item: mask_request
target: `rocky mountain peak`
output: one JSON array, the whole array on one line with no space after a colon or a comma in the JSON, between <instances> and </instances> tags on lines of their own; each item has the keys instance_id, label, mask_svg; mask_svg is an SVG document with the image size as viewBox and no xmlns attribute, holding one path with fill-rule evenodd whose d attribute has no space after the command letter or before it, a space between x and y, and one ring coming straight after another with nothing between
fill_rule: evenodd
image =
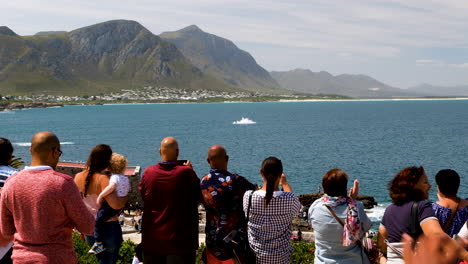
<instances>
[{"instance_id":1,"label":"rocky mountain peak","mask_svg":"<svg viewBox=\"0 0 468 264\"><path fill-rule=\"evenodd\" d=\"M159 39L157 36L155 36L148 30L136 21L124 20L112 20L71 31L69 34L71 42L75 50L79 51L80 53L97 54L111 53L120 50L129 43L140 36L150 36Z\"/></svg>"},{"instance_id":2,"label":"rocky mountain peak","mask_svg":"<svg viewBox=\"0 0 468 264\"><path fill-rule=\"evenodd\" d=\"M203 31L196 25L192 25L188 26L178 31L181 33L202 33Z\"/></svg>"},{"instance_id":3,"label":"rocky mountain peak","mask_svg":"<svg viewBox=\"0 0 468 264\"><path fill-rule=\"evenodd\" d=\"M17 36L17 34L9 28L6 26L0 26L0 34L5 35L13 36Z\"/></svg>"}]
</instances>

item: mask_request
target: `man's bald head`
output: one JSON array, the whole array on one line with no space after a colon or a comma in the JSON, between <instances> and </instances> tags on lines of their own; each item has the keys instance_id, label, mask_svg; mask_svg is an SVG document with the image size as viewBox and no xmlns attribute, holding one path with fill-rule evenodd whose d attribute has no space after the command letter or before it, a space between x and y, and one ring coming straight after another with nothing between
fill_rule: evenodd
<instances>
[{"instance_id":1,"label":"man's bald head","mask_svg":"<svg viewBox=\"0 0 468 264\"><path fill-rule=\"evenodd\" d=\"M213 145L208 149L208 153L207 162L210 164L211 168L214 168L227 170L227 166L229 158L224 147L220 145Z\"/></svg>"},{"instance_id":2,"label":"man's bald head","mask_svg":"<svg viewBox=\"0 0 468 264\"><path fill-rule=\"evenodd\" d=\"M30 150L32 157L32 164L30 164L34 166L41 165L48 165L52 167L55 167L57 163L61 153L60 146L60 141L56 135L50 132L39 132L32 137Z\"/></svg>"},{"instance_id":3,"label":"man's bald head","mask_svg":"<svg viewBox=\"0 0 468 264\"><path fill-rule=\"evenodd\" d=\"M161 141L160 150L159 149L162 161L173 161L177 160L179 154L179 150L178 143L176 139L172 137L166 137Z\"/></svg>"}]
</instances>

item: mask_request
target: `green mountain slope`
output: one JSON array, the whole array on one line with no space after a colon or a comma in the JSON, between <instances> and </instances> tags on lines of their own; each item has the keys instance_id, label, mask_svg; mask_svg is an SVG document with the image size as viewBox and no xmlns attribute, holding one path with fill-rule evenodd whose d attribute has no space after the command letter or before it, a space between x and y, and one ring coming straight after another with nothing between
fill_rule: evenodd
<instances>
[{"instance_id":1,"label":"green mountain slope","mask_svg":"<svg viewBox=\"0 0 468 264\"><path fill-rule=\"evenodd\" d=\"M284 92L267 71L257 64L254 58L248 53L240 49L231 41L203 31L195 25L173 32L165 32L160 35L161 38L174 44L196 67L220 80L239 88L254 91Z\"/></svg>"},{"instance_id":2,"label":"green mountain slope","mask_svg":"<svg viewBox=\"0 0 468 264\"><path fill-rule=\"evenodd\" d=\"M0 29L0 93L27 94L36 93L72 95L106 93L123 89L140 88L144 86L163 87L173 87L187 89L201 89L231 91L238 90L204 73L192 65L173 44L164 41L136 22L123 20L114 20L78 29L70 32L60 33L55 32L51 35L43 34L33 36L23 37L13 34L7 28Z\"/></svg>"}]
</instances>

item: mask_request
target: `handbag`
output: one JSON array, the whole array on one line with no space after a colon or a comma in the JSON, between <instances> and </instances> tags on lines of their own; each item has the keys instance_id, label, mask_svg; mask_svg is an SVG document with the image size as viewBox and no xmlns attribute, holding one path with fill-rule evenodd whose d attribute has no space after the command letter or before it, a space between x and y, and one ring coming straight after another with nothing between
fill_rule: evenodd
<instances>
[{"instance_id":1,"label":"handbag","mask_svg":"<svg viewBox=\"0 0 468 264\"><path fill-rule=\"evenodd\" d=\"M251 249L250 244L247 237L244 243L235 245L234 248L234 254L237 261L237 263L253 264L257 263L256 262L255 252ZM247 210L246 222L248 225L250 211L252 200L252 196L254 191L252 191L249 195L249 200Z\"/></svg>"},{"instance_id":2,"label":"handbag","mask_svg":"<svg viewBox=\"0 0 468 264\"><path fill-rule=\"evenodd\" d=\"M366 235L363 239L359 240L356 241L357 246L361 249L361 255L363 259L367 258L371 264L378 264L379 262L379 251L377 247L376 243L369 235L369 233L366 233ZM324 204L326 207L330 212L335 219L344 227L345 223L338 217L330 206Z\"/></svg>"}]
</instances>

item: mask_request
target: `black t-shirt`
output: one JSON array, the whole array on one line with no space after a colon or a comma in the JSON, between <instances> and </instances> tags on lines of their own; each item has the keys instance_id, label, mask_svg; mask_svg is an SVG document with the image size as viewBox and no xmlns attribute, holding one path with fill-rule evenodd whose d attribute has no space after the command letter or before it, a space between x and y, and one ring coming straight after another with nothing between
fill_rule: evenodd
<instances>
[{"instance_id":1,"label":"black t-shirt","mask_svg":"<svg viewBox=\"0 0 468 264\"><path fill-rule=\"evenodd\" d=\"M400 205L391 204L390 206L386 208L384 215L382 219L381 224L386 228L388 236L388 241L392 243L397 242L401 242L401 238L403 233L407 233L410 231L411 215L411 208L414 202L407 202L406 204ZM426 220L432 218L436 219L430 202L426 201L418 201L418 221L420 224Z\"/></svg>"}]
</instances>

